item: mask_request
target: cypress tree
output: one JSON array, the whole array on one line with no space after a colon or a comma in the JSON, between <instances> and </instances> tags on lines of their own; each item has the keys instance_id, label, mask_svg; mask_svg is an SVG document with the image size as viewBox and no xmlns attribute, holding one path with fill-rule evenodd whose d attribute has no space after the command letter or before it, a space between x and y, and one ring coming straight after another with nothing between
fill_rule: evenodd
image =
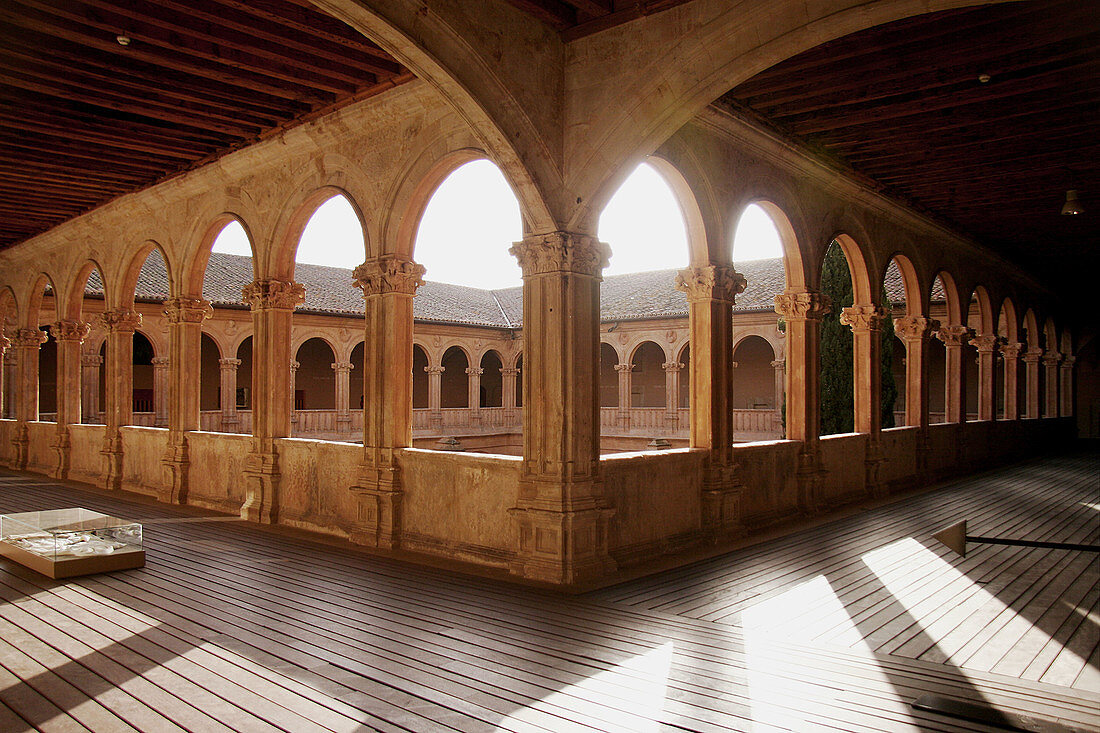
<instances>
[{"instance_id":1,"label":"cypress tree","mask_svg":"<svg viewBox=\"0 0 1100 733\"><path fill-rule=\"evenodd\" d=\"M895 334L892 315L892 310L888 295L884 291L883 298L883 306L886 316L882 325L880 338L881 366L881 424L883 428L895 427L894 409L898 392L893 372L893 351Z\"/></svg>"},{"instance_id":2,"label":"cypress tree","mask_svg":"<svg viewBox=\"0 0 1100 733\"><path fill-rule=\"evenodd\" d=\"M835 241L830 244L825 256L821 280L821 292L831 301L831 311L823 317L821 328L820 381L821 435L851 432L854 428L854 416L853 335L850 328L840 323L839 318L842 309L853 304L853 287L846 259L839 245Z\"/></svg>"}]
</instances>

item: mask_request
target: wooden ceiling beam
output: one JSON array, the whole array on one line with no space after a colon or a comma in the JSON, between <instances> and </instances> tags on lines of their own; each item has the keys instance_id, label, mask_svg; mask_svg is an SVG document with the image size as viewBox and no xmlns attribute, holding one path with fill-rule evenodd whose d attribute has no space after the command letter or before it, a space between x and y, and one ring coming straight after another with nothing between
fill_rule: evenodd
<instances>
[{"instance_id":1,"label":"wooden ceiling beam","mask_svg":"<svg viewBox=\"0 0 1100 733\"><path fill-rule=\"evenodd\" d=\"M614 3L610 0L565 0L566 3L572 6L579 12L595 18L606 16L612 12Z\"/></svg>"},{"instance_id":2,"label":"wooden ceiling beam","mask_svg":"<svg viewBox=\"0 0 1100 733\"><path fill-rule=\"evenodd\" d=\"M39 136L52 145L68 141L103 149L105 153L113 152L123 155L137 153L183 157L202 155L221 146L210 142L198 142L180 137L173 140L151 132L145 127L123 125L113 132L108 126L100 125L57 114L36 113L31 115L9 118L0 117L0 129Z\"/></svg>"},{"instance_id":3,"label":"wooden ceiling beam","mask_svg":"<svg viewBox=\"0 0 1100 733\"><path fill-rule=\"evenodd\" d=\"M577 24L577 11L575 7L559 0L509 0L510 4L538 19L558 31L563 31Z\"/></svg>"},{"instance_id":4,"label":"wooden ceiling beam","mask_svg":"<svg viewBox=\"0 0 1100 733\"><path fill-rule=\"evenodd\" d=\"M368 38L342 21L321 11L308 0L287 0L280 2L269 0L219 0L220 4L285 27L295 33L310 34L331 45L365 53L387 61L394 61L393 57Z\"/></svg>"}]
</instances>

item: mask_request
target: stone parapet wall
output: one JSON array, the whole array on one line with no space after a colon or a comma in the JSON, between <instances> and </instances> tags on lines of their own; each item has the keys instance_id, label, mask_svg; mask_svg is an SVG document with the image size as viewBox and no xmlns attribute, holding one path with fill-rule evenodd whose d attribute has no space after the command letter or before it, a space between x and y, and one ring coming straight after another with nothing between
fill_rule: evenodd
<instances>
[{"instance_id":1,"label":"stone parapet wall","mask_svg":"<svg viewBox=\"0 0 1100 733\"><path fill-rule=\"evenodd\" d=\"M105 460L100 453L105 439L106 431L105 427L101 425L71 425L70 429L70 456L69 479L98 485L102 485L105 475Z\"/></svg>"}]
</instances>

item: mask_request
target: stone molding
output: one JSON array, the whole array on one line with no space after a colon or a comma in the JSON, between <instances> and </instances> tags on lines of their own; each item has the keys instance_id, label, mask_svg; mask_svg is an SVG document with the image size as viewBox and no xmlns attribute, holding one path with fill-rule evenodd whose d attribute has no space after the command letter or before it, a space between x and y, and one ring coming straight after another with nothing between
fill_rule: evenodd
<instances>
[{"instance_id":1,"label":"stone molding","mask_svg":"<svg viewBox=\"0 0 1100 733\"><path fill-rule=\"evenodd\" d=\"M441 374L445 371L445 367L439 366L427 366L423 368L425 372L430 375L435 374Z\"/></svg>"},{"instance_id":2,"label":"stone molding","mask_svg":"<svg viewBox=\"0 0 1100 733\"><path fill-rule=\"evenodd\" d=\"M513 377L518 376L521 371L517 368L502 368L499 370L502 376Z\"/></svg>"},{"instance_id":3,"label":"stone molding","mask_svg":"<svg viewBox=\"0 0 1100 733\"><path fill-rule=\"evenodd\" d=\"M879 332L886 317L886 311L882 306L872 305L860 305L843 308L839 316L839 322L850 327L855 332Z\"/></svg>"},{"instance_id":4,"label":"stone molding","mask_svg":"<svg viewBox=\"0 0 1100 733\"><path fill-rule=\"evenodd\" d=\"M786 291L775 296L775 312L787 320L819 320L825 315L832 312L832 302L824 293Z\"/></svg>"},{"instance_id":5,"label":"stone molding","mask_svg":"<svg viewBox=\"0 0 1100 733\"><path fill-rule=\"evenodd\" d=\"M996 334L988 333L977 335L969 341L970 345L975 347L981 353L992 353L997 349L1000 339Z\"/></svg>"},{"instance_id":6,"label":"stone molding","mask_svg":"<svg viewBox=\"0 0 1100 733\"><path fill-rule=\"evenodd\" d=\"M684 367L684 363L674 362L666 362L662 364L662 369L666 372L677 372L681 371Z\"/></svg>"},{"instance_id":7,"label":"stone molding","mask_svg":"<svg viewBox=\"0 0 1100 733\"><path fill-rule=\"evenodd\" d=\"M164 314L169 324L186 323L200 323L213 315L213 308L209 301L203 299L186 297L176 297L164 301Z\"/></svg>"},{"instance_id":8,"label":"stone molding","mask_svg":"<svg viewBox=\"0 0 1100 733\"><path fill-rule=\"evenodd\" d=\"M464 371L467 375L476 376L481 376L484 372L484 368L468 368Z\"/></svg>"},{"instance_id":9,"label":"stone molding","mask_svg":"<svg viewBox=\"0 0 1100 733\"><path fill-rule=\"evenodd\" d=\"M530 236L513 244L509 251L517 259L525 277L564 272L600 278L603 269L607 267L611 253L610 246L592 236L559 231L547 234Z\"/></svg>"},{"instance_id":10,"label":"stone molding","mask_svg":"<svg viewBox=\"0 0 1100 733\"><path fill-rule=\"evenodd\" d=\"M51 330L56 340L61 341L74 341L81 344L87 336L91 329L91 324L86 322L74 320L62 320L55 323L51 324Z\"/></svg>"},{"instance_id":11,"label":"stone molding","mask_svg":"<svg viewBox=\"0 0 1100 733\"><path fill-rule=\"evenodd\" d=\"M426 271L425 267L407 258L393 253L368 260L356 267L353 273L353 285L362 290L364 298L377 295L393 294L415 295L417 288L423 284L423 277Z\"/></svg>"},{"instance_id":12,"label":"stone molding","mask_svg":"<svg viewBox=\"0 0 1100 733\"><path fill-rule=\"evenodd\" d=\"M947 326L940 326L936 331L935 336L946 345L955 345L960 346L968 341L974 334L973 330L966 326L958 325L951 325Z\"/></svg>"},{"instance_id":13,"label":"stone molding","mask_svg":"<svg viewBox=\"0 0 1100 733\"><path fill-rule=\"evenodd\" d=\"M700 267L690 267L678 272L674 282L676 288L686 293L689 302L717 301L734 305L736 296L742 293L747 286L747 280L730 265L711 265Z\"/></svg>"},{"instance_id":14,"label":"stone molding","mask_svg":"<svg viewBox=\"0 0 1100 733\"><path fill-rule=\"evenodd\" d=\"M633 368L634 364L625 363L627 364L617 364L613 365L614 370L620 372L631 372Z\"/></svg>"},{"instance_id":15,"label":"stone molding","mask_svg":"<svg viewBox=\"0 0 1100 733\"><path fill-rule=\"evenodd\" d=\"M1048 367L1056 367L1062 361L1062 354L1055 351L1049 351L1042 357L1042 363Z\"/></svg>"},{"instance_id":16,"label":"stone molding","mask_svg":"<svg viewBox=\"0 0 1100 733\"><path fill-rule=\"evenodd\" d=\"M235 370L241 363L241 359L231 358L221 358L218 362L222 370Z\"/></svg>"},{"instance_id":17,"label":"stone molding","mask_svg":"<svg viewBox=\"0 0 1100 733\"><path fill-rule=\"evenodd\" d=\"M785 359L779 359L771 362L770 363L771 366L776 369L785 369L786 363Z\"/></svg>"},{"instance_id":18,"label":"stone molding","mask_svg":"<svg viewBox=\"0 0 1100 733\"><path fill-rule=\"evenodd\" d=\"M334 371L338 372L350 373L350 371L354 369L354 364L350 362L336 362L329 365ZM238 365L240 363L238 359L237 361Z\"/></svg>"},{"instance_id":19,"label":"stone molding","mask_svg":"<svg viewBox=\"0 0 1100 733\"><path fill-rule=\"evenodd\" d=\"M142 325L143 319L142 314L132 309L120 309L116 310L103 312L99 317L99 323L103 328L109 332L118 333L133 333Z\"/></svg>"},{"instance_id":20,"label":"stone molding","mask_svg":"<svg viewBox=\"0 0 1100 733\"><path fill-rule=\"evenodd\" d=\"M903 341L915 341L927 339L941 327L938 320L917 316L903 316L894 320L894 331Z\"/></svg>"},{"instance_id":21,"label":"stone molding","mask_svg":"<svg viewBox=\"0 0 1100 733\"><path fill-rule=\"evenodd\" d=\"M1043 355L1042 349L1030 348L1022 354L1023 361L1030 364L1038 364Z\"/></svg>"},{"instance_id":22,"label":"stone molding","mask_svg":"<svg viewBox=\"0 0 1100 733\"><path fill-rule=\"evenodd\" d=\"M276 310L291 311L304 301L305 286L295 282L272 279L260 279L252 282L242 289L243 298L250 306L253 311Z\"/></svg>"},{"instance_id":23,"label":"stone molding","mask_svg":"<svg viewBox=\"0 0 1100 733\"><path fill-rule=\"evenodd\" d=\"M36 349L46 342L49 338L47 333L36 328L22 328L17 330L12 334L11 343L14 348Z\"/></svg>"},{"instance_id":24,"label":"stone molding","mask_svg":"<svg viewBox=\"0 0 1100 733\"><path fill-rule=\"evenodd\" d=\"M98 367L102 365L104 360L102 356L96 353L85 353L81 355L81 366L90 368L93 367Z\"/></svg>"}]
</instances>

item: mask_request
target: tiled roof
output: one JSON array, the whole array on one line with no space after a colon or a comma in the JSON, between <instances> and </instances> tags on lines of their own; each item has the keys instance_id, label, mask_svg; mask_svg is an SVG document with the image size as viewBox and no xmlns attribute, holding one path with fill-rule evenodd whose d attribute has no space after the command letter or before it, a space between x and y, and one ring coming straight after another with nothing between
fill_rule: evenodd
<instances>
[{"instance_id":1,"label":"tiled roof","mask_svg":"<svg viewBox=\"0 0 1100 733\"><path fill-rule=\"evenodd\" d=\"M522 324L522 287L488 290L429 281L419 288L413 302L415 320L518 329ZM658 271L607 276L601 285L601 320L605 322L688 316L686 295L674 287L675 270ZM297 263L294 279L305 286L305 303L298 309L311 312L360 315L363 311L362 293L352 285L352 271L347 269ZM203 296L216 305L243 307L242 288L253 280L252 260L246 256L212 253L208 262ZM774 309L774 296L785 288L784 260L776 258L737 263L736 267L749 281L745 292L738 296L735 311L768 311ZM147 258L138 279L136 294L139 299L157 300L169 297L168 280L164 262L158 255ZM892 302L905 300L900 274L892 267L884 281ZM86 286L89 294L103 292L96 272ZM933 292L933 300L942 299L942 293Z\"/></svg>"}]
</instances>

